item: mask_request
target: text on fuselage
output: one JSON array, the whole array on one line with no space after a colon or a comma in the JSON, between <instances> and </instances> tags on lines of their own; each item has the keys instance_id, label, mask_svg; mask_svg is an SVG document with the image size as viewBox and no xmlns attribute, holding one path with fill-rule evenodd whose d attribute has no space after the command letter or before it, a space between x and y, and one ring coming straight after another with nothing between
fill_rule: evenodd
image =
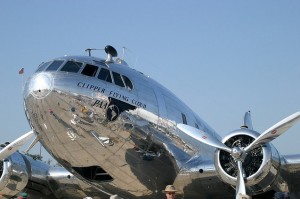
<instances>
[{"instance_id":1,"label":"text on fuselage","mask_svg":"<svg viewBox=\"0 0 300 199\"><path fill-rule=\"evenodd\" d=\"M103 93L105 92L105 88L102 88L91 84L80 82L78 82L77 85L78 87L85 88L91 90L97 91Z\"/></svg>"},{"instance_id":2,"label":"text on fuselage","mask_svg":"<svg viewBox=\"0 0 300 199\"><path fill-rule=\"evenodd\" d=\"M78 82L77 85L78 87L87 89L91 90L105 94L110 97L126 102L130 103L138 107L140 107L144 109L146 109L147 105L143 103L138 100L134 99L130 99L130 97L119 93L113 90L108 90L102 87L97 86L95 85L82 82ZM96 101L94 105L100 106L104 108L108 107L107 106L103 104L98 100L99 101Z\"/></svg>"}]
</instances>

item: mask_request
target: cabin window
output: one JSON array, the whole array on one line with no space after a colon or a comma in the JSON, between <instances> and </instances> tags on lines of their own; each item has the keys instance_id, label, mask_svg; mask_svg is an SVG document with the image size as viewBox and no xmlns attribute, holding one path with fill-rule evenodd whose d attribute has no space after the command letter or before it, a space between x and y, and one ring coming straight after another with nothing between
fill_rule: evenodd
<instances>
[{"instance_id":1,"label":"cabin window","mask_svg":"<svg viewBox=\"0 0 300 199\"><path fill-rule=\"evenodd\" d=\"M93 77L96 75L98 68L98 67L93 65L87 64L86 65L81 73L81 74Z\"/></svg>"},{"instance_id":2,"label":"cabin window","mask_svg":"<svg viewBox=\"0 0 300 199\"><path fill-rule=\"evenodd\" d=\"M70 72L77 73L80 69L82 67L82 63L73 61L69 61L62 67L61 71Z\"/></svg>"},{"instance_id":3,"label":"cabin window","mask_svg":"<svg viewBox=\"0 0 300 199\"><path fill-rule=\"evenodd\" d=\"M127 89L132 90L133 89L133 85L129 78L123 75L122 76L124 81L127 88Z\"/></svg>"},{"instance_id":4,"label":"cabin window","mask_svg":"<svg viewBox=\"0 0 300 199\"><path fill-rule=\"evenodd\" d=\"M61 66L64 61L62 60L55 60L57 61L53 61L46 70L47 71L55 71Z\"/></svg>"},{"instance_id":5,"label":"cabin window","mask_svg":"<svg viewBox=\"0 0 300 199\"><path fill-rule=\"evenodd\" d=\"M38 72L42 71L48 66L50 62L46 62L41 64L40 64L36 72Z\"/></svg>"},{"instance_id":6,"label":"cabin window","mask_svg":"<svg viewBox=\"0 0 300 199\"><path fill-rule=\"evenodd\" d=\"M115 84L122 87L126 87L125 86L122 79L120 74L115 72L112 72Z\"/></svg>"},{"instance_id":7,"label":"cabin window","mask_svg":"<svg viewBox=\"0 0 300 199\"><path fill-rule=\"evenodd\" d=\"M112 79L110 73L110 71L106 69L102 68L101 69L98 76L99 79L112 83Z\"/></svg>"},{"instance_id":8,"label":"cabin window","mask_svg":"<svg viewBox=\"0 0 300 199\"><path fill-rule=\"evenodd\" d=\"M207 129L204 122L199 119L200 118L195 117L195 127L203 131L207 131Z\"/></svg>"},{"instance_id":9,"label":"cabin window","mask_svg":"<svg viewBox=\"0 0 300 199\"><path fill-rule=\"evenodd\" d=\"M187 122L186 115L182 113L181 112L182 118L182 120L183 124L187 124Z\"/></svg>"}]
</instances>

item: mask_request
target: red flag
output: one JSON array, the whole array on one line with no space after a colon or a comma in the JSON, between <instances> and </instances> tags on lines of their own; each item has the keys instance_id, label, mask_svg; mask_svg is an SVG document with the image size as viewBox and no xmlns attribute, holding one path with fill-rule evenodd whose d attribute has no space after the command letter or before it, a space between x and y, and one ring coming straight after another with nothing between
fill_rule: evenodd
<instances>
[{"instance_id":1,"label":"red flag","mask_svg":"<svg viewBox=\"0 0 300 199\"><path fill-rule=\"evenodd\" d=\"M19 70L19 74L23 74L24 72L24 68L22 68Z\"/></svg>"}]
</instances>

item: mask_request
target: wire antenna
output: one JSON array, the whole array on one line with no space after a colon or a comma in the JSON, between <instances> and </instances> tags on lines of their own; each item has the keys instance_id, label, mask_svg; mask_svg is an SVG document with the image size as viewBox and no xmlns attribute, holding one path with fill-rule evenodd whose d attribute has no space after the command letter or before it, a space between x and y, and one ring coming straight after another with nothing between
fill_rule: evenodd
<instances>
[{"instance_id":1,"label":"wire antenna","mask_svg":"<svg viewBox=\"0 0 300 199\"><path fill-rule=\"evenodd\" d=\"M126 50L127 51L131 52L131 50L126 47L122 47L122 60L124 60Z\"/></svg>"},{"instance_id":2,"label":"wire antenna","mask_svg":"<svg viewBox=\"0 0 300 199\"><path fill-rule=\"evenodd\" d=\"M125 49L126 50L128 49L126 47L122 47L122 58L120 59L124 60L125 53Z\"/></svg>"}]
</instances>

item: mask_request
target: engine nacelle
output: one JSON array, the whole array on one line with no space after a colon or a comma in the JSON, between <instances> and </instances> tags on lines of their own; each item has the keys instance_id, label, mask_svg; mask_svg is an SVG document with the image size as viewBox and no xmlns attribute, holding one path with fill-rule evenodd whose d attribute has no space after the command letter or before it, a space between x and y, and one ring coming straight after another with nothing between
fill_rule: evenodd
<instances>
[{"instance_id":1,"label":"engine nacelle","mask_svg":"<svg viewBox=\"0 0 300 199\"><path fill-rule=\"evenodd\" d=\"M245 184L247 189L247 193L255 195L266 191L270 189L272 184L276 182L276 179L279 172L280 166L280 157L276 149L270 144L265 144L254 149L249 152L244 160L243 165L245 176ZM235 161L228 152L217 150L215 153L215 166L218 173L221 179L225 182L235 187L237 183L237 174L238 170L237 165ZM255 131L247 129L241 129L234 131L227 136L223 138L222 142L229 147L232 148L236 146L239 147L245 147L249 145L260 134Z\"/></svg>"},{"instance_id":2,"label":"engine nacelle","mask_svg":"<svg viewBox=\"0 0 300 199\"><path fill-rule=\"evenodd\" d=\"M10 198L14 196L24 189L28 182L29 176L29 172L25 162L21 154L18 153L14 153L14 154L4 160L0 162L1 163L0 168L0 198Z\"/></svg>"},{"instance_id":3,"label":"engine nacelle","mask_svg":"<svg viewBox=\"0 0 300 199\"><path fill-rule=\"evenodd\" d=\"M88 195L94 198L103 198L107 197L107 194L100 192L99 194L99 188L92 187L92 186L77 178L65 169L61 167L52 167L41 161L35 160L28 156L15 152L3 161L0 161L0 199L7 199L17 195L20 192L25 190L30 198L41 198L45 199L60 198L83 198Z\"/></svg>"}]
</instances>

